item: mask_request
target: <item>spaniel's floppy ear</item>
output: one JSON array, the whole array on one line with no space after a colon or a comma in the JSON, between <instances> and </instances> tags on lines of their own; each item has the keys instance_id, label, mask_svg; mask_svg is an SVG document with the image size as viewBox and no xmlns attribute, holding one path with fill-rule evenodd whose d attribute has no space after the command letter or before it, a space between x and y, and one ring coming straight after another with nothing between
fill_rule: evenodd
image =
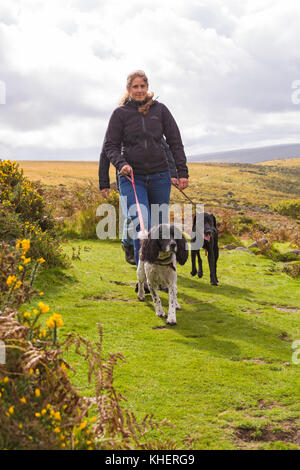
<instances>
[{"instance_id":1,"label":"spaniel's floppy ear","mask_svg":"<svg viewBox=\"0 0 300 470\"><path fill-rule=\"evenodd\" d=\"M143 241L141 249L141 259L148 262L153 263L157 260L159 253L160 246L159 244L159 240L157 239L151 239L150 234L147 239Z\"/></svg>"},{"instance_id":2,"label":"spaniel's floppy ear","mask_svg":"<svg viewBox=\"0 0 300 470\"><path fill-rule=\"evenodd\" d=\"M172 228L177 245L176 259L177 261L180 265L184 265L186 262L188 258L188 253L189 253L186 239L181 231L174 225L173 224Z\"/></svg>"},{"instance_id":3,"label":"spaniel's floppy ear","mask_svg":"<svg viewBox=\"0 0 300 470\"><path fill-rule=\"evenodd\" d=\"M176 257L177 261L180 265L184 265L186 262L188 258L188 252L189 254L187 242L184 236L182 234L182 238L176 240L177 244L177 248Z\"/></svg>"}]
</instances>

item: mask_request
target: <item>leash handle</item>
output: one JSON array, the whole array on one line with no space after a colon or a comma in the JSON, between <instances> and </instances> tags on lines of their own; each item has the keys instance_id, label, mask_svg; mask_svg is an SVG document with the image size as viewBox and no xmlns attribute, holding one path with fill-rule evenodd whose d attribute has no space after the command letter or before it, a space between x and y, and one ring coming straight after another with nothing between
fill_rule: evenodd
<instances>
[{"instance_id":1,"label":"leash handle","mask_svg":"<svg viewBox=\"0 0 300 470\"><path fill-rule=\"evenodd\" d=\"M134 192L137 207L137 211L139 219L141 230L144 236L146 232L143 219L141 210L137 195L136 191L134 177L133 170L131 167L131 179L129 176L125 175L125 176L132 184Z\"/></svg>"},{"instance_id":2,"label":"leash handle","mask_svg":"<svg viewBox=\"0 0 300 470\"><path fill-rule=\"evenodd\" d=\"M174 187L175 187L188 199L191 203L192 204L196 207L197 207L196 203L192 201L189 197L189 196L186 195L183 190L182 190L176 185L172 183Z\"/></svg>"}]
</instances>

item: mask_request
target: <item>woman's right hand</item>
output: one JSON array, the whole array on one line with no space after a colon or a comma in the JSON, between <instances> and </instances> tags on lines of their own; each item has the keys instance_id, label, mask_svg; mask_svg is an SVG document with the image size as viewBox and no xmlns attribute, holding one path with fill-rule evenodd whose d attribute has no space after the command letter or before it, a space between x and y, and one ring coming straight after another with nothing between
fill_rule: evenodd
<instances>
[{"instance_id":1,"label":"woman's right hand","mask_svg":"<svg viewBox=\"0 0 300 470\"><path fill-rule=\"evenodd\" d=\"M120 173L121 174L124 176L126 176L130 174L131 174L132 169L130 165L126 164L128 165L125 165L121 168Z\"/></svg>"},{"instance_id":2,"label":"woman's right hand","mask_svg":"<svg viewBox=\"0 0 300 470\"><path fill-rule=\"evenodd\" d=\"M109 197L110 189L111 188L105 188L101 190L100 191L103 198L107 198Z\"/></svg>"}]
</instances>

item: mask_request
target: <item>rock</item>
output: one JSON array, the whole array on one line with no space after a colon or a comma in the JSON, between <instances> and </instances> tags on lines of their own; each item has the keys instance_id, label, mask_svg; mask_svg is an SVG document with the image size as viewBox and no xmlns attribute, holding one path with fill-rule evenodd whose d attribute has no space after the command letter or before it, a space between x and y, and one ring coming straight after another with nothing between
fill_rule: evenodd
<instances>
[{"instance_id":1,"label":"rock","mask_svg":"<svg viewBox=\"0 0 300 470\"><path fill-rule=\"evenodd\" d=\"M300 255L300 251L299 249L295 249L293 250L292 250L286 253L287 254L295 255L299 256Z\"/></svg>"},{"instance_id":2,"label":"rock","mask_svg":"<svg viewBox=\"0 0 300 470\"><path fill-rule=\"evenodd\" d=\"M243 247L236 247L235 250L240 251L244 251L249 253L253 253L247 248Z\"/></svg>"},{"instance_id":3,"label":"rock","mask_svg":"<svg viewBox=\"0 0 300 470\"><path fill-rule=\"evenodd\" d=\"M265 238L263 238L261 239L256 242L255 242L248 246L248 248L255 248L260 247L267 244L268 242L269 241Z\"/></svg>"},{"instance_id":4,"label":"rock","mask_svg":"<svg viewBox=\"0 0 300 470\"><path fill-rule=\"evenodd\" d=\"M233 244L227 244L229 245L225 245L224 248L224 249L229 250L233 250L237 247Z\"/></svg>"},{"instance_id":5,"label":"rock","mask_svg":"<svg viewBox=\"0 0 300 470\"><path fill-rule=\"evenodd\" d=\"M256 242L252 243L252 244L247 247L249 248L254 248L258 247L258 246L257 242Z\"/></svg>"}]
</instances>

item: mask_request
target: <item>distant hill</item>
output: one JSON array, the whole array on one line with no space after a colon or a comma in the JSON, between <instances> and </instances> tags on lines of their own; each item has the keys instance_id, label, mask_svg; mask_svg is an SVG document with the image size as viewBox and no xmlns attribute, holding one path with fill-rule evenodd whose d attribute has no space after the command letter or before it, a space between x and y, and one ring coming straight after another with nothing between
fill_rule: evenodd
<instances>
[{"instance_id":1,"label":"distant hill","mask_svg":"<svg viewBox=\"0 0 300 470\"><path fill-rule=\"evenodd\" d=\"M280 144L282 145L277 145L262 147L242 149L210 153L206 153L198 155L193 155L188 157L188 162L211 162L234 163L254 163L273 160L300 157L300 144Z\"/></svg>"}]
</instances>

